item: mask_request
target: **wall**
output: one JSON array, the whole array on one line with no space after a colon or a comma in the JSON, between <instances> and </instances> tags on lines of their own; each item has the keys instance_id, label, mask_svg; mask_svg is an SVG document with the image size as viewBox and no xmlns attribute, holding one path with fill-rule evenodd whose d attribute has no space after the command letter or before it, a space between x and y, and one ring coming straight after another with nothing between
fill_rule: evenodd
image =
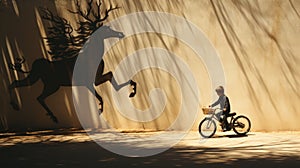
<instances>
[{"instance_id":1,"label":"wall","mask_svg":"<svg viewBox=\"0 0 300 168\"><path fill-rule=\"evenodd\" d=\"M251 119L254 130L274 131L281 130L300 130L298 120L300 113L296 106L299 101L299 77L300 50L298 46L300 40L299 36L300 30L300 1L271 0L259 1L202 1L194 0L182 1L134 0L130 1L117 0L110 2L123 7L111 13L108 20L112 20L120 16L139 11L161 11L175 14L184 17L195 24L206 35L218 52L223 65L226 81L226 93L230 98L233 110L246 115ZM27 76L9 71L7 65L16 55L23 54L26 59L25 69L29 69L33 61L38 58L48 58L47 47L42 37L47 36L47 23L41 20L39 14L39 7L47 7L52 11L63 16L75 25L79 18L69 13L66 9L74 9L74 4L70 1L57 0L49 1L1 1L1 29L0 33L1 43L1 56L0 79L1 99L0 108L1 128L13 130L26 129L37 129L71 127L80 127L72 102L71 88L63 87L46 101L61 122L55 125L45 114L45 110L37 103L36 98L42 91L42 82L38 82L31 87L20 88L15 91L16 95L14 99L18 100L22 107L20 111L13 110L9 104L8 84L15 79L21 79ZM139 91L132 101L135 106L141 109L149 107L148 93L153 88L157 87L164 88L167 96L167 105L163 114L153 122L139 123L129 120L120 115L113 105L113 101L110 93L111 85L107 83L96 88L101 94L106 104L103 115L115 128L124 129L156 129L161 130L167 128L176 118L180 104L180 95L176 82L167 74L156 69L150 69L141 72L134 77L139 85ZM175 39L158 34L143 34L138 36L128 37L120 42L114 51L104 56L106 63L105 71L114 70L117 64L128 54L139 48L150 47L160 47L168 49L181 56L187 63L193 71L200 93L200 101L199 107L209 104L212 100L210 83L207 71L201 60L197 60L194 52L187 46ZM200 121L203 116L199 110L199 117L195 120ZM196 130L198 122L196 122L194 128Z\"/></svg>"}]
</instances>

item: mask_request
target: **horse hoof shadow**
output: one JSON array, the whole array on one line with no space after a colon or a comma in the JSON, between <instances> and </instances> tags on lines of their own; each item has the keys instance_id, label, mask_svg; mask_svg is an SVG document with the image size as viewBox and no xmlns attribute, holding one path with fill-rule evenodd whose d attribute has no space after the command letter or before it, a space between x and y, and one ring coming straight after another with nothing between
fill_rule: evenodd
<instances>
[{"instance_id":1,"label":"horse hoof shadow","mask_svg":"<svg viewBox=\"0 0 300 168\"><path fill-rule=\"evenodd\" d=\"M99 109L98 112L99 117L103 112L103 110Z\"/></svg>"},{"instance_id":2,"label":"horse hoof shadow","mask_svg":"<svg viewBox=\"0 0 300 168\"><path fill-rule=\"evenodd\" d=\"M58 123L58 119L54 116L50 118L52 119L51 120L55 123L57 124Z\"/></svg>"},{"instance_id":3,"label":"horse hoof shadow","mask_svg":"<svg viewBox=\"0 0 300 168\"><path fill-rule=\"evenodd\" d=\"M136 89L137 83L132 80L131 79L130 84L133 88L133 90L130 94L129 96L130 98L134 97L136 93Z\"/></svg>"},{"instance_id":4,"label":"horse hoof shadow","mask_svg":"<svg viewBox=\"0 0 300 168\"><path fill-rule=\"evenodd\" d=\"M19 105L16 103L12 101L11 100L10 104L13 108L14 110L19 111L20 109Z\"/></svg>"}]
</instances>

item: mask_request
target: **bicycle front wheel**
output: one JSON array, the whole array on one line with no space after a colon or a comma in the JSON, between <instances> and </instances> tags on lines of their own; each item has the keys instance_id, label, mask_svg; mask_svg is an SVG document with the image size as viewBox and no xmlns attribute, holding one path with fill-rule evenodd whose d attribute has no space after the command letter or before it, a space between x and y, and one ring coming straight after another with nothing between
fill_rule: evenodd
<instances>
[{"instance_id":1,"label":"bicycle front wheel","mask_svg":"<svg viewBox=\"0 0 300 168\"><path fill-rule=\"evenodd\" d=\"M206 118L202 120L199 125L199 129L198 127L200 135L205 138L209 138L213 136L215 134L217 126L216 128L216 124L214 120L210 118Z\"/></svg>"},{"instance_id":2,"label":"bicycle front wheel","mask_svg":"<svg viewBox=\"0 0 300 168\"><path fill-rule=\"evenodd\" d=\"M235 133L239 135L243 135L247 134L250 130L251 126L250 120L246 117L241 115L241 116L236 117L233 121L233 129Z\"/></svg>"}]
</instances>

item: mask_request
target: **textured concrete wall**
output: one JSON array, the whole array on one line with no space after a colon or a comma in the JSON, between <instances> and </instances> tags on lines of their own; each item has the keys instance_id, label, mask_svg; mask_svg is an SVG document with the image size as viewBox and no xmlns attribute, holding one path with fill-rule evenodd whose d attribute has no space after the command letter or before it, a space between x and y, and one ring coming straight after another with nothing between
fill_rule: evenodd
<instances>
[{"instance_id":1,"label":"textured concrete wall","mask_svg":"<svg viewBox=\"0 0 300 168\"><path fill-rule=\"evenodd\" d=\"M300 113L297 107L300 95L299 88L300 69L298 65L300 61L299 37L300 29L300 2L295 0L262 1L219 1L213 0L209 1L195 0L179 1L167 0L117 0L111 2L123 7L111 13L108 20L112 20L120 16L139 11L158 11L167 12L181 16L194 23L206 35L218 52L223 65L226 81L226 93L230 98L233 110L246 115L251 119L254 130L274 131L279 130L300 130L298 120ZM59 0L55 1L39 1L16 1L16 3L1 1L1 29L0 33L1 43L1 65L0 72L1 84L0 120L2 129L10 129L80 127L72 103L71 88L62 88L56 93L47 99L48 104L60 120L60 124L55 124L46 116L45 112L35 99L43 89L40 81L31 87L17 89L15 98L22 106L21 111L14 111L9 104L9 95L7 91L8 84L15 79L23 79L24 75L11 72L7 67L7 63L16 55L23 54L27 62L25 68L30 69L30 65L36 58L49 57L46 53L47 47L42 37L46 36L45 31L48 25L40 19L39 7L46 7L64 17L74 24L79 19L65 10L74 8L74 4L70 1ZM139 73L133 78L139 83L138 94L131 100L137 108L144 109L150 106L148 96L150 90L157 87L164 89L167 96L167 104L163 115L151 122L139 123L127 119L120 115L113 105L110 91L111 85L107 83L97 88L104 100L105 107L103 115L115 128L124 129L165 129L175 120L180 106L180 92L175 80L168 74L157 69L149 69ZM212 100L211 89L207 72L201 60L197 60L194 52L187 46L178 40L158 34L143 34L135 36L128 37L120 42L113 51L104 56L106 63L105 71L114 70L117 64L128 54L138 49L148 47L159 47L168 49L180 56L189 66L193 72L200 90L201 102L198 107L209 104ZM196 121L194 130L203 116L199 110L199 115Z\"/></svg>"}]
</instances>

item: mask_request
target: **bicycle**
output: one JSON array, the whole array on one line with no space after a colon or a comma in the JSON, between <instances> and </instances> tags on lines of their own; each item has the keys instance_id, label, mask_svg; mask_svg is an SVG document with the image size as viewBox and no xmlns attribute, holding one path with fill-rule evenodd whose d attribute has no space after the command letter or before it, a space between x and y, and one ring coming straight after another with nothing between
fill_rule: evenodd
<instances>
[{"instance_id":1,"label":"bicycle","mask_svg":"<svg viewBox=\"0 0 300 168\"><path fill-rule=\"evenodd\" d=\"M216 120L221 123L222 127L224 126L224 122L220 117L220 121L217 117L216 114L216 110L221 108L202 108L203 113L206 115L210 115L211 116L207 116L200 122L199 127L199 132L201 136L205 138L209 138L213 136L215 134L217 126L215 120ZM230 117L230 122L228 123L228 127L227 131L229 131L232 129L236 134L241 136L245 135L249 132L251 127L251 123L249 119L246 116L242 115L235 117L233 116L236 116L236 112L230 112L230 113L225 116L227 116L226 119Z\"/></svg>"}]
</instances>

